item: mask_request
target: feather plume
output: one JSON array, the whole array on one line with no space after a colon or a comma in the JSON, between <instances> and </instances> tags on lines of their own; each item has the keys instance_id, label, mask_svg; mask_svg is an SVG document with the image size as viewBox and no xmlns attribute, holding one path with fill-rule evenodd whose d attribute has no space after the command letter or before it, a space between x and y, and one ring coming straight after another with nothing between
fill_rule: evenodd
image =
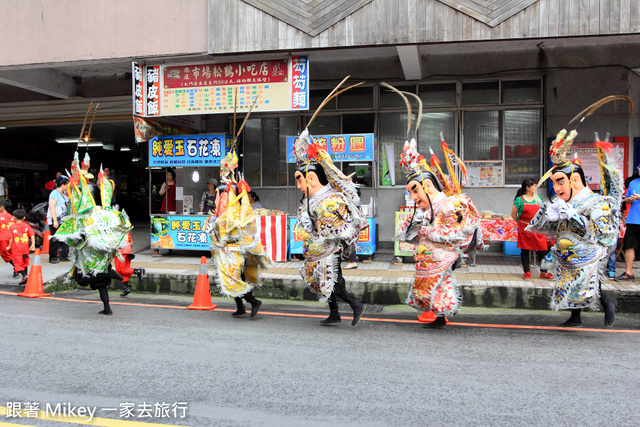
<instances>
[{"instance_id":1,"label":"feather plume","mask_svg":"<svg viewBox=\"0 0 640 427\"><path fill-rule=\"evenodd\" d=\"M309 126L313 121L321 109L332 99L333 99L334 95L338 89L342 86L346 80L350 78L350 75L348 75L330 92L317 109L316 111L308 123L306 127L308 128Z\"/></svg>"},{"instance_id":2,"label":"feather plume","mask_svg":"<svg viewBox=\"0 0 640 427\"><path fill-rule=\"evenodd\" d=\"M417 138L418 129L419 129L422 118L423 102L419 96L413 93L409 92L402 91L403 94L409 95L415 98L418 102L418 111L416 115L416 121L415 125L414 138L418 139Z\"/></svg>"},{"instance_id":3,"label":"feather plume","mask_svg":"<svg viewBox=\"0 0 640 427\"><path fill-rule=\"evenodd\" d=\"M411 123L412 111L411 106L408 100L404 94L400 91L394 87L390 85L385 82L381 82L380 85L386 88L391 91L395 92L400 95L403 99L407 108L408 118L406 138L405 138L408 142L411 128Z\"/></svg>"},{"instance_id":4,"label":"feather plume","mask_svg":"<svg viewBox=\"0 0 640 427\"><path fill-rule=\"evenodd\" d=\"M572 124L579 119L581 121L593 114L594 112L602 106L610 102L622 100L626 101L629 105L629 118L633 110L633 101L628 96L624 95L611 95L606 97L605 97L587 107L572 119L568 124Z\"/></svg>"}]
</instances>

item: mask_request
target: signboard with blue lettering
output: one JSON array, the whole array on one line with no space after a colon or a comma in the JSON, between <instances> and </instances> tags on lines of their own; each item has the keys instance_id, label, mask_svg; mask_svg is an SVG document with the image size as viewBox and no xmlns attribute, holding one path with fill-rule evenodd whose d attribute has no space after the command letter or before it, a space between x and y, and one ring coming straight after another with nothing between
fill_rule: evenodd
<instances>
[{"instance_id":1,"label":"signboard with blue lettering","mask_svg":"<svg viewBox=\"0 0 640 427\"><path fill-rule=\"evenodd\" d=\"M358 240L356 253L359 255L371 255L375 253L376 249L377 236L376 235L376 218L366 218L369 225L366 229L361 231ZM301 237L296 235L295 226L297 222L297 218L289 218L290 240L289 238L290 246L290 254L303 254L303 241Z\"/></svg>"},{"instance_id":2,"label":"signboard with blue lettering","mask_svg":"<svg viewBox=\"0 0 640 427\"><path fill-rule=\"evenodd\" d=\"M324 146L334 162L355 161L372 161L377 160L377 140L374 134L341 134L336 135L324 135L312 136L314 143L318 143ZM296 163L293 154L293 146L299 137L287 137L287 163Z\"/></svg>"},{"instance_id":3,"label":"signboard with blue lettering","mask_svg":"<svg viewBox=\"0 0 640 427\"><path fill-rule=\"evenodd\" d=\"M204 231L206 219L209 217L205 215L199 216L151 216L151 249L177 249L200 250L210 250L211 243L209 235Z\"/></svg>"},{"instance_id":4,"label":"signboard with blue lettering","mask_svg":"<svg viewBox=\"0 0 640 427\"><path fill-rule=\"evenodd\" d=\"M171 135L155 137L149 141L149 166L154 167L216 166L220 166L222 160L226 154L233 140L232 136L226 135Z\"/></svg>"}]
</instances>

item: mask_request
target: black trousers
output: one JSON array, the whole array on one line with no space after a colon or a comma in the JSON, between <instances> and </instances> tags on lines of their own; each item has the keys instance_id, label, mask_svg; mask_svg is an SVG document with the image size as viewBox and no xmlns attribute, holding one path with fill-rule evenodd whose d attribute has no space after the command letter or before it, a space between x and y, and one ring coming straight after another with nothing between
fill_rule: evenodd
<instances>
[{"instance_id":1,"label":"black trousers","mask_svg":"<svg viewBox=\"0 0 640 427\"><path fill-rule=\"evenodd\" d=\"M50 241L49 252L49 259L56 259L58 256L58 250L61 249L61 258L68 258L69 254L69 246L65 243L52 238ZM53 227L53 225L50 225L50 233L53 238L58 229Z\"/></svg>"},{"instance_id":2,"label":"black trousers","mask_svg":"<svg viewBox=\"0 0 640 427\"><path fill-rule=\"evenodd\" d=\"M523 269L525 273L530 272L530 255L529 255L532 250L522 249L521 250L521 260L523 268ZM549 251L537 251L536 250L538 258L540 264L541 262L548 252ZM547 271L542 269L541 269L541 271Z\"/></svg>"}]
</instances>

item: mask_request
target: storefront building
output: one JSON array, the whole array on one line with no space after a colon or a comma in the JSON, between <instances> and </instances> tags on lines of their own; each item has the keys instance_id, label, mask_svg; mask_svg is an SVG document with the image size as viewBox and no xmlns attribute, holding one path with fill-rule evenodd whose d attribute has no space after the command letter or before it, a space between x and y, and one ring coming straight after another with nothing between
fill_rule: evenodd
<instances>
[{"instance_id":1,"label":"storefront building","mask_svg":"<svg viewBox=\"0 0 640 427\"><path fill-rule=\"evenodd\" d=\"M355 172L371 214L377 218L379 247L391 247L396 210L405 203L404 178L398 164L406 129L406 107L398 98L380 86L383 81L421 97L424 107L418 138L420 152L440 151L440 134L470 167L471 175L465 190L481 211L509 214L516 189L524 178L538 179L548 167L548 141L585 107L607 95L622 94L639 101L640 39L640 6L626 0L520 0L488 2L477 0L355 0L307 2L276 0L220 0L177 2L163 1L113 2L107 7L78 11L70 0L42 6L42 17L22 11L23 19L0 30L3 37L29 25L31 38L42 37L71 21L75 27L59 38L57 53L35 43L31 52L17 47L0 54L0 83L25 88L15 70L49 69L54 63L61 74L69 73L75 67L109 65L131 74L131 62L147 67L192 67L206 64L257 63L305 56L308 68L308 109L255 110L247 123L239 144L243 174L266 207L294 214L301 196L294 186L292 165L287 163L287 138L300 133L321 101L342 78L351 74L350 82L364 81L363 85L345 93L326 106L311 126L312 135L374 134L377 140L379 161L367 168L356 162L342 162L345 172ZM578 142L592 142L596 131L619 139L626 175L636 166L634 145L640 134L637 111L629 119L627 105L608 104L580 126ZM197 117L196 131L203 134L233 134L233 113L195 110L181 113ZM17 90L12 100L0 97L0 124L9 123L9 103L23 101ZM125 96L120 85L117 93L86 90L87 100ZM114 116L134 113L134 94L131 88L130 103L110 113ZM184 193L200 197L202 187L185 185ZM200 170L203 179L218 176L218 169ZM140 150L143 165L148 165L147 146ZM29 2L14 2L16 10L26 9ZM109 29L116 22L131 32ZM27 115L50 107L34 105ZM193 173L187 166L180 174L188 178Z\"/></svg>"}]
</instances>

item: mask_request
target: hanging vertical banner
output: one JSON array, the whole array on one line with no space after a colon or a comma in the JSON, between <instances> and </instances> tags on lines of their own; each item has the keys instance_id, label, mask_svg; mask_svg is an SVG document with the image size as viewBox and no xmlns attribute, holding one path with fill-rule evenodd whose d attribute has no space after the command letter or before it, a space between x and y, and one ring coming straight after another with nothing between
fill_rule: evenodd
<instances>
[{"instance_id":1,"label":"hanging vertical banner","mask_svg":"<svg viewBox=\"0 0 640 427\"><path fill-rule=\"evenodd\" d=\"M146 108L146 116L160 116L160 66L151 66L146 68L146 98L145 102Z\"/></svg>"},{"instance_id":2,"label":"hanging vertical banner","mask_svg":"<svg viewBox=\"0 0 640 427\"><path fill-rule=\"evenodd\" d=\"M248 111L255 98L258 98L253 111L285 111L309 109L309 77L308 60L306 56L296 56L278 60L163 66L160 72L160 115L166 116L233 112L235 101L239 112ZM148 109L146 115L152 115Z\"/></svg>"},{"instance_id":3,"label":"hanging vertical banner","mask_svg":"<svg viewBox=\"0 0 640 427\"><path fill-rule=\"evenodd\" d=\"M308 102L308 65L306 56L297 56L292 58L292 89L291 108L294 110L308 110L309 107Z\"/></svg>"},{"instance_id":4,"label":"hanging vertical banner","mask_svg":"<svg viewBox=\"0 0 640 427\"><path fill-rule=\"evenodd\" d=\"M144 74L144 70L142 66L135 62L132 62L132 74L133 78L132 81L133 85L132 92L134 97L133 100L133 107L134 115L141 116L145 116L145 107L144 109L145 102L144 93L145 95Z\"/></svg>"}]
</instances>

